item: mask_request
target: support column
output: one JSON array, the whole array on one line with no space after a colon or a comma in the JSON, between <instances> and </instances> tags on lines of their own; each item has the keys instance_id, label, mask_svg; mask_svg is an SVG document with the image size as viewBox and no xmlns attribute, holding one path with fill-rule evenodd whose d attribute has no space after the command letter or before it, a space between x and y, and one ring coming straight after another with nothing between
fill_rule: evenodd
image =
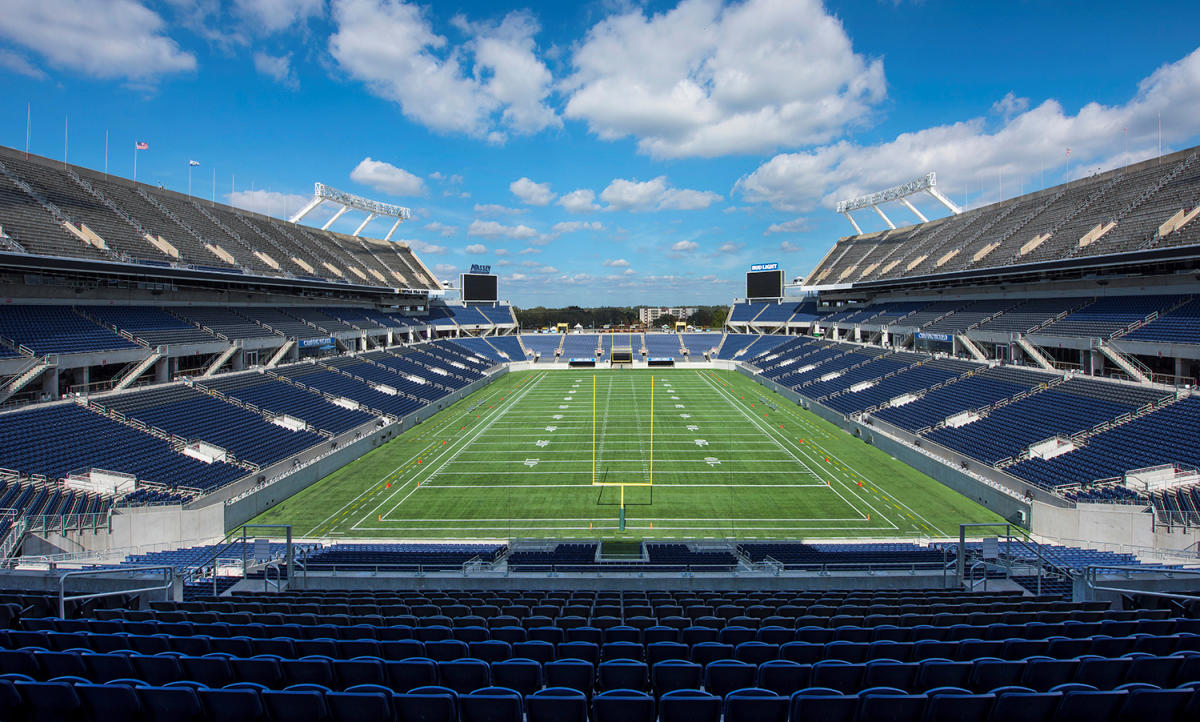
<instances>
[{"instance_id":1,"label":"support column","mask_svg":"<svg viewBox=\"0 0 1200 722\"><path fill-rule=\"evenodd\" d=\"M59 382L59 370L56 366L47 369L42 373L41 382L42 393L47 395L51 399L57 399L59 396L58 390Z\"/></svg>"},{"instance_id":2,"label":"support column","mask_svg":"<svg viewBox=\"0 0 1200 722\"><path fill-rule=\"evenodd\" d=\"M87 388L90 383L90 367L85 366L73 369L73 375L74 385L81 387L84 393L86 393Z\"/></svg>"},{"instance_id":3,"label":"support column","mask_svg":"<svg viewBox=\"0 0 1200 722\"><path fill-rule=\"evenodd\" d=\"M155 383L165 383L170 380L170 371L169 358L161 358L154 364Z\"/></svg>"},{"instance_id":4,"label":"support column","mask_svg":"<svg viewBox=\"0 0 1200 722\"><path fill-rule=\"evenodd\" d=\"M246 366L245 355L245 351L240 348L233 354L230 361L232 371L240 371L245 370Z\"/></svg>"},{"instance_id":5,"label":"support column","mask_svg":"<svg viewBox=\"0 0 1200 722\"><path fill-rule=\"evenodd\" d=\"M1089 352L1090 360L1090 365L1086 367L1091 375L1096 376L1103 376L1105 369L1105 356L1094 349Z\"/></svg>"}]
</instances>

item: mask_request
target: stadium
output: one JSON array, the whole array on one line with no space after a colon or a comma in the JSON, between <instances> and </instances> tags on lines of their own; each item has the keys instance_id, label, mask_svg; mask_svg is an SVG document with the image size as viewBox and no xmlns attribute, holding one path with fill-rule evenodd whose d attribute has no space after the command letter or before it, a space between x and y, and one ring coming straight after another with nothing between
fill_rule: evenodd
<instances>
[{"instance_id":1,"label":"stadium","mask_svg":"<svg viewBox=\"0 0 1200 722\"><path fill-rule=\"evenodd\" d=\"M972 205L953 203L927 168L908 168L913 180L838 202L855 233L827 240L813 269L764 262L741 268L721 327L522 328L503 275L476 263L447 280L428 245L394 239L414 210L321 183L294 213L262 213L216 199L186 192L0 145L0 661L0 720L559 722L645 721L1045 722L1200 719L1200 146L1165 152L1035 190ZM876 213L886 227L863 231L864 211ZM354 232L334 229L349 212Z\"/></svg>"}]
</instances>

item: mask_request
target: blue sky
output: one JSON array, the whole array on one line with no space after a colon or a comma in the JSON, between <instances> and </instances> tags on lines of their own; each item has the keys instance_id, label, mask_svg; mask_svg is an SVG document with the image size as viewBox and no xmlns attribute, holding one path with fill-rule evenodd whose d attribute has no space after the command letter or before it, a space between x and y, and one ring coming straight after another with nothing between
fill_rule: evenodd
<instances>
[{"instance_id":1,"label":"blue sky","mask_svg":"<svg viewBox=\"0 0 1200 722\"><path fill-rule=\"evenodd\" d=\"M501 295L520 305L724 303L741 294L743 273L750 263L778 261L791 276L806 275L850 225L832 210L836 201L937 171L939 188L957 203L971 207L1064 181L1069 147L1071 177L1152 156L1162 141L1164 152L1200 143L1200 56L1189 3L857 1L824 4L802 0L643 2L418 3L379 0L0 0L0 143L21 149L26 141L26 107L31 109L30 151L62 159L66 132L70 162L103 168L107 131L109 172L130 177L134 141L151 144L138 158L138 179L187 192L189 159L193 194L219 200L284 217L305 202L315 181L412 208L415 216L397 231L443 279L475 263L490 263L501 275ZM349 213L334 228L350 232L363 218ZM381 238L390 225L380 219L364 232ZM881 228L879 219L858 214L864 231ZM887 211L900 224L914 218L897 206Z\"/></svg>"}]
</instances>

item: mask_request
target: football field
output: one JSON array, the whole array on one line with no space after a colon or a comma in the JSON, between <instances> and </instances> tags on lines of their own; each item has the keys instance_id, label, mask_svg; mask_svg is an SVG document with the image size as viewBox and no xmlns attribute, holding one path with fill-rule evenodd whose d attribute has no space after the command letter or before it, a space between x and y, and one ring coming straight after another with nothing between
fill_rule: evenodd
<instances>
[{"instance_id":1,"label":"football field","mask_svg":"<svg viewBox=\"0 0 1200 722\"><path fill-rule=\"evenodd\" d=\"M997 515L733 371L655 369L651 370L537 370L510 373L257 517L253 523L292 524L297 536L329 538L742 538L854 538L956 535L959 522L997 521Z\"/></svg>"}]
</instances>

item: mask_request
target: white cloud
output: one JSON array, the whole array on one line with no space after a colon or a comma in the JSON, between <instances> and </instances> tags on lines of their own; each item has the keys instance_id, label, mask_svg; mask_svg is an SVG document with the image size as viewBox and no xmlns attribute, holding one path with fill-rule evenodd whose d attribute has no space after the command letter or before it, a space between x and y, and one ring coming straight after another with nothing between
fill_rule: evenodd
<instances>
[{"instance_id":1,"label":"white cloud","mask_svg":"<svg viewBox=\"0 0 1200 722\"><path fill-rule=\"evenodd\" d=\"M647 17L639 7L608 17L593 27L571 56L572 74L562 85L571 93L563 114L587 122L590 130L606 141L633 135L640 151L657 157L717 156L823 143L837 137L846 127L863 121L887 92L882 63L855 53L841 22L827 12L819 0L748 0L739 4L725 4L717 0L684 0L671 10Z\"/></svg>"},{"instance_id":2,"label":"white cloud","mask_svg":"<svg viewBox=\"0 0 1200 722\"><path fill-rule=\"evenodd\" d=\"M595 193L589 189L578 189L566 194L561 197L558 202L568 213L585 213L600 209L594 202L595 198Z\"/></svg>"},{"instance_id":3,"label":"white cloud","mask_svg":"<svg viewBox=\"0 0 1200 722\"><path fill-rule=\"evenodd\" d=\"M1002 175L1010 196L1024 184L1026 190L1041 186L1040 179L1044 172L1047 186L1063 181L1065 150L1070 147L1072 177L1146 158L1156 153L1158 117L1161 113L1163 139L1166 143L1186 141L1196 134L1195 118L1200 116L1200 49L1180 60L1163 66L1139 83L1136 94L1123 105L1107 106L1092 102L1070 116L1056 100L1047 100L992 125L983 116L903 134L890 141L868 146L842 142L820 147L809 152L778 154L738 181L736 188L748 201L769 203L778 210L807 211L820 204L831 209L839 200L886 188L931 170L938 172L938 188L960 204L964 189L986 187L985 203L999 199L998 184ZM1129 152L1115 151L1124 145L1124 128L1128 133Z\"/></svg>"},{"instance_id":4,"label":"white cloud","mask_svg":"<svg viewBox=\"0 0 1200 722\"><path fill-rule=\"evenodd\" d=\"M255 52L253 56L254 65L257 72L272 79L279 84L291 89L299 88L299 83L292 70L291 65L292 54L288 53L281 56L274 56L261 52Z\"/></svg>"},{"instance_id":5,"label":"white cloud","mask_svg":"<svg viewBox=\"0 0 1200 722\"><path fill-rule=\"evenodd\" d=\"M0 68L17 74L40 80L46 77L45 72L32 64L26 59L20 55L11 51L0 49Z\"/></svg>"},{"instance_id":6,"label":"white cloud","mask_svg":"<svg viewBox=\"0 0 1200 722\"><path fill-rule=\"evenodd\" d=\"M482 244L472 244L465 247L465 252L471 254L483 254L487 252L487 248Z\"/></svg>"},{"instance_id":7,"label":"white cloud","mask_svg":"<svg viewBox=\"0 0 1200 722\"><path fill-rule=\"evenodd\" d=\"M556 223L552 228L553 233L567 233L585 230L599 231L604 229L603 224L597 221L590 222L570 221Z\"/></svg>"},{"instance_id":8,"label":"white cloud","mask_svg":"<svg viewBox=\"0 0 1200 722\"><path fill-rule=\"evenodd\" d=\"M350 177L354 182L369 186L379 191L393 195L402 196L417 196L426 194L426 188L423 179L403 169L382 161L377 161L367 156L350 172Z\"/></svg>"},{"instance_id":9,"label":"white cloud","mask_svg":"<svg viewBox=\"0 0 1200 722\"><path fill-rule=\"evenodd\" d=\"M448 250L446 246L432 244L418 240L405 240L407 244L419 253L426 254L445 254Z\"/></svg>"},{"instance_id":10,"label":"white cloud","mask_svg":"<svg viewBox=\"0 0 1200 722\"><path fill-rule=\"evenodd\" d=\"M301 208L311 200L310 196L263 190L244 190L225 195L229 204L250 211L275 217L285 218Z\"/></svg>"},{"instance_id":11,"label":"white cloud","mask_svg":"<svg viewBox=\"0 0 1200 722\"><path fill-rule=\"evenodd\" d=\"M518 255L538 254L542 252L540 248L528 247L519 252Z\"/></svg>"},{"instance_id":12,"label":"white cloud","mask_svg":"<svg viewBox=\"0 0 1200 722\"><path fill-rule=\"evenodd\" d=\"M425 225L424 228L432 232L437 233L444 237L449 237L455 235L458 229L456 226L447 225L437 221L433 221Z\"/></svg>"},{"instance_id":13,"label":"white cloud","mask_svg":"<svg viewBox=\"0 0 1200 722\"><path fill-rule=\"evenodd\" d=\"M670 188L664 175L652 180L643 182L615 178L600 194L600 198L608 204L608 209L638 211L675 209L680 210L696 210L705 208L724 197L714 192Z\"/></svg>"},{"instance_id":14,"label":"white cloud","mask_svg":"<svg viewBox=\"0 0 1200 722\"><path fill-rule=\"evenodd\" d=\"M1008 118L1016 114L1024 112L1028 109L1029 103L1029 99L1024 97L1018 97L1010 91L1001 100L994 103L991 109L993 113L1001 115Z\"/></svg>"},{"instance_id":15,"label":"white cloud","mask_svg":"<svg viewBox=\"0 0 1200 722\"><path fill-rule=\"evenodd\" d=\"M720 253L729 254L736 253L742 249L745 245L744 243L726 242L717 248L717 252Z\"/></svg>"},{"instance_id":16,"label":"white cloud","mask_svg":"<svg viewBox=\"0 0 1200 722\"><path fill-rule=\"evenodd\" d=\"M452 273L457 270L457 267L452 264L444 263L440 263L433 266L435 273L444 275Z\"/></svg>"},{"instance_id":17,"label":"white cloud","mask_svg":"<svg viewBox=\"0 0 1200 722\"><path fill-rule=\"evenodd\" d=\"M617 259L606 259L602 265L606 267L619 268L627 268L631 265L630 262L623 258Z\"/></svg>"},{"instance_id":18,"label":"white cloud","mask_svg":"<svg viewBox=\"0 0 1200 722\"><path fill-rule=\"evenodd\" d=\"M798 217L789 221L771 224L764 233L763 235L767 235L775 233L799 233L809 230L810 226L806 218L802 217Z\"/></svg>"},{"instance_id":19,"label":"white cloud","mask_svg":"<svg viewBox=\"0 0 1200 722\"><path fill-rule=\"evenodd\" d=\"M635 275L637 272L632 268L626 268L623 272L623 274L628 276L631 275Z\"/></svg>"},{"instance_id":20,"label":"white cloud","mask_svg":"<svg viewBox=\"0 0 1200 722\"><path fill-rule=\"evenodd\" d=\"M796 252L803 250L803 247L792 243L789 241L783 241L780 245L780 251L791 253Z\"/></svg>"},{"instance_id":21,"label":"white cloud","mask_svg":"<svg viewBox=\"0 0 1200 722\"><path fill-rule=\"evenodd\" d=\"M519 273L512 273L506 280L510 281L514 281L518 282L527 280L528 278L525 274Z\"/></svg>"},{"instance_id":22,"label":"white cloud","mask_svg":"<svg viewBox=\"0 0 1200 722\"><path fill-rule=\"evenodd\" d=\"M506 126L523 134L531 134L549 127L561 127L562 121L545 102L552 82L551 73L535 53L534 37L540 29L534 17L526 12L510 12L497 27L468 23L459 16L455 24L476 37L471 45L474 52L477 74L488 76L483 89L504 106L501 118Z\"/></svg>"},{"instance_id":23,"label":"white cloud","mask_svg":"<svg viewBox=\"0 0 1200 722\"><path fill-rule=\"evenodd\" d=\"M443 36L435 33L427 11L417 5L399 0L334 0L331 13L336 28L329 41L330 53L343 71L366 85L373 94L397 103L406 117L436 131L465 134L502 143L508 133L529 134L561 122L544 102L550 91L550 73L534 52L534 37L540 28L526 12L511 12L497 25L473 24L459 17L453 24L470 37L463 45L454 46Z\"/></svg>"},{"instance_id":24,"label":"white cloud","mask_svg":"<svg viewBox=\"0 0 1200 722\"><path fill-rule=\"evenodd\" d=\"M246 21L249 27L269 33L274 33L323 14L325 0L234 0L233 5L237 13Z\"/></svg>"},{"instance_id":25,"label":"white cloud","mask_svg":"<svg viewBox=\"0 0 1200 722\"><path fill-rule=\"evenodd\" d=\"M474 205L474 211L477 215L490 216L513 215L527 212L527 209L512 208L497 204L477 204Z\"/></svg>"},{"instance_id":26,"label":"white cloud","mask_svg":"<svg viewBox=\"0 0 1200 722\"><path fill-rule=\"evenodd\" d=\"M520 240L534 240L540 238L540 234L534 229L526 225L508 226L495 221L489 221L473 220L467 230L467 236L491 238L502 237Z\"/></svg>"},{"instance_id":27,"label":"white cloud","mask_svg":"<svg viewBox=\"0 0 1200 722\"><path fill-rule=\"evenodd\" d=\"M525 204L536 206L546 206L557 196L551 191L548 183L537 183L526 177L522 177L509 185L510 191Z\"/></svg>"},{"instance_id":28,"label":"white cloud","mask_svg":"<svg viewBox=\"0 0 1200 722\"><path fill-rule=\"evenodd\" d=\"M556 273L560 270L558 268L550 265L546 265L535 269L535 272L545 274Z\"/></svg>"},{"instance_id":29,"label":"white cloud","mask_svg":"<svg viewBox=\"0 0 1200 722\"><path fill-rule=\"evenodd\" d=\"M179 45L166 34L166 23L158 13L133 0L108 0L101 9L91 0L7 0L3 4L0 37L38 53L52 66L103 79L123 79L146 82L164 74L195 70L195 56L180 49Z\"/></svg>"},{"instance_id":30,"label":"white cloud","mask_svg":"<svg viewBox=\"0 0 1200 722\"><path fill-rule=\"evenodd\" d=\"M699 245L695 241L682 240L675 243L671 246L671 250L675 252L690 252L698 249Z\"/></svg>"}]
</instances>

